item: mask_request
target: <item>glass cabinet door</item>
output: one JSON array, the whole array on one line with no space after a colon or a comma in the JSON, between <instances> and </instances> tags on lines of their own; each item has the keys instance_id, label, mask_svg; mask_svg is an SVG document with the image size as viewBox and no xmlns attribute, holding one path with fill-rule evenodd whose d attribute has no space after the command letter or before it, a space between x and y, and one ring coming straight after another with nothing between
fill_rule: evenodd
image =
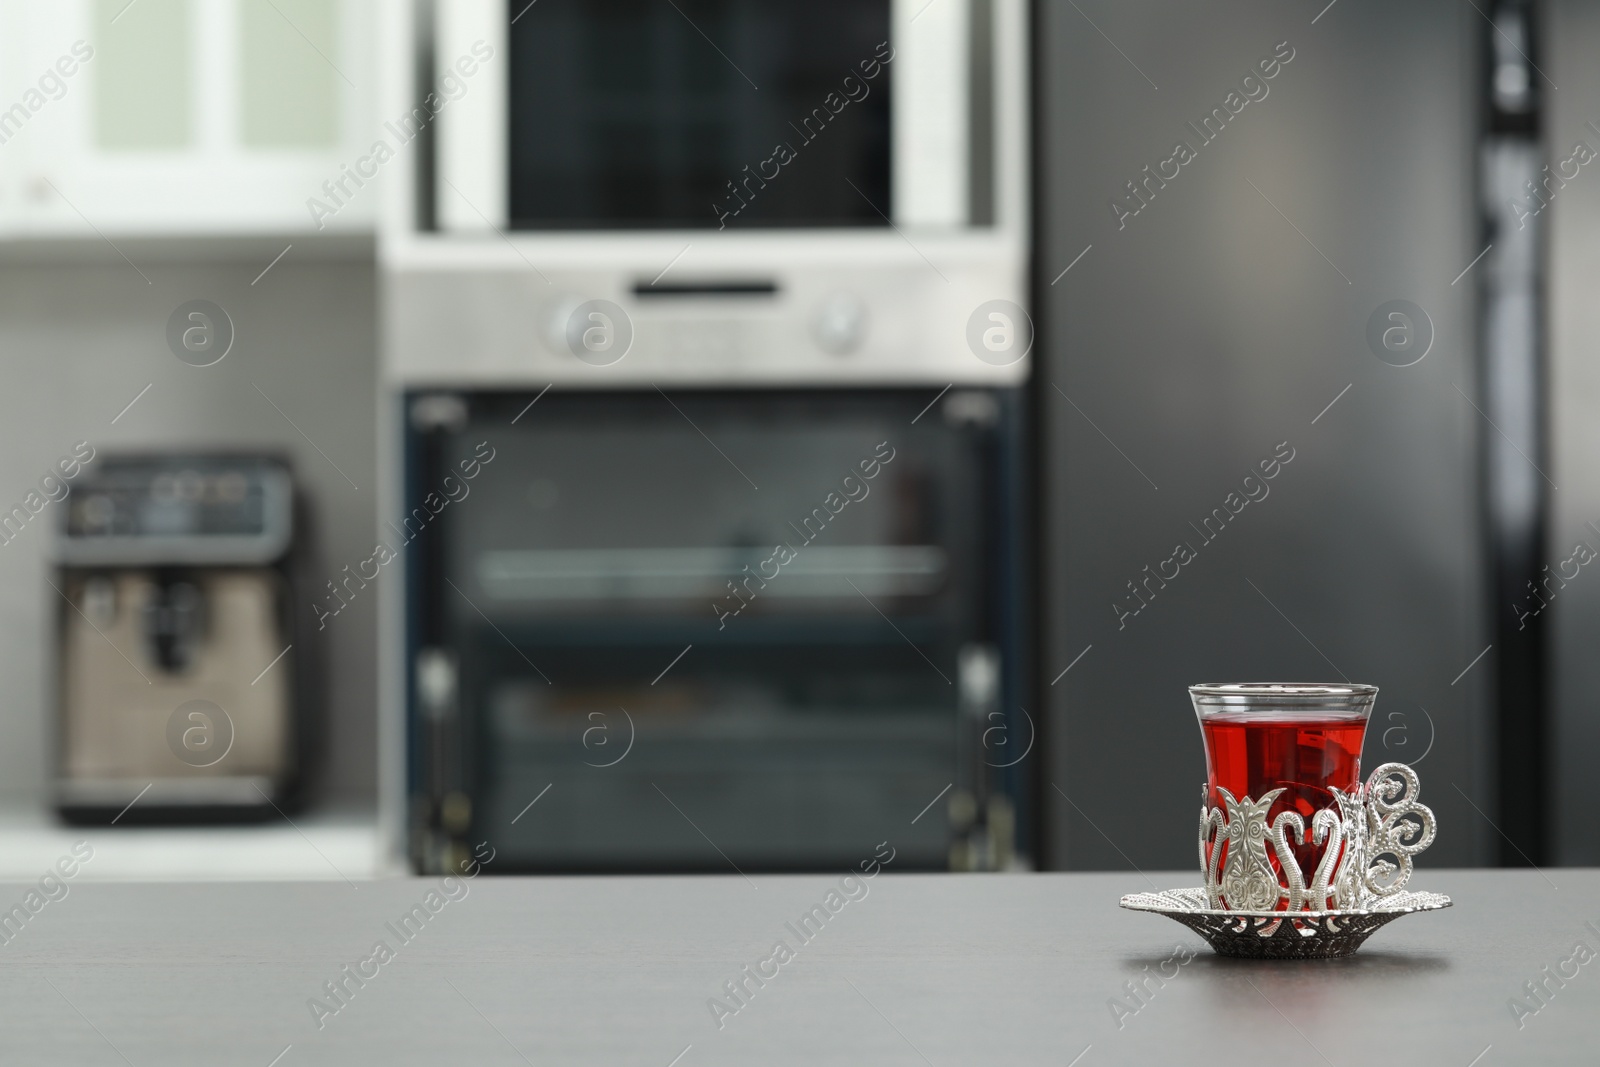
<instances>
[{"instance_id":1,"label":"glass cabinet door","mask_svg":"<svg viewBox=\"0 0 1600 1067\"><path fill-rule=\"evenodd\" d=\"M3 0L0 9L0 222L11 235L198 234L360 229L371 225L377 208L373 180L348 177L375 137L371 0L54 0L50 3ZM313 199L333 210L314 211Z\"/></svg>"}]
</instances>

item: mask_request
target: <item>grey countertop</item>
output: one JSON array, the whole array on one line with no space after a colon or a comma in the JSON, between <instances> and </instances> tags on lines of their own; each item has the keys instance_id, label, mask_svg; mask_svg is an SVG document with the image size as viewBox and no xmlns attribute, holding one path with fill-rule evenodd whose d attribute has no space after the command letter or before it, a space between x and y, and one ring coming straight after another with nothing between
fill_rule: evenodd
<instances>
[{"instance_id":1,"label":"grey countertop","mask_svg":"<svg viewBox=\"0 0 1600 1067\"><path fill-rule=\"evenodd\" d=\"M0 885L0 909L32 903L38 910L4 929L0 1061L87 1064L340 1064L602 1064L693 1067L704 1064L984 1065L1325 1063L1351 1067L1373 1059L1444 1065L1600 1062L1600 961L1572 962L1578 943L1600 952L1600 871L1444 871L1420 869L1412 887L1452 894L1453 909L1402 918L1376 933L1356 957L1341 961L1240 962L1218 958L1191 932L1163 917L1119 910L1121 893L1197 883L1194 874L882 875L856 884L825 876L549 878L402 879L356 883L98 884L72 879L29 901L27 885ZM738 1004L723 990L748 965L772 975ZM815 905L837 910L803 941L792 929ZM1547 980L1544 1002L1529 1001L1524 986L1562 968L1572 977ZM1164 972L1139 1002L1124 984ZM328 996L323 983L344 981L343 1002ZM1518 1020L1509 1003L1520 995L1531 1010ZM783 940L793 957L764 964Z\"/></svg>"}]
</instances>

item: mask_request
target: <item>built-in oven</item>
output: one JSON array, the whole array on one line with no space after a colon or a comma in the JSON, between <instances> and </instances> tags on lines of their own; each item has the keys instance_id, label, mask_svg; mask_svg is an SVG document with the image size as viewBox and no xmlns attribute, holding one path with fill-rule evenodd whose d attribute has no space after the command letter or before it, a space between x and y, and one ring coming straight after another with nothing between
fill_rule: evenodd
<instances>
[{"instance_id":1,"label":"built-in oven","mask_svg":"<svg viewBox=\"0 0 1600 1067\"><path fill-rule=\"evenodd\" d=\"M380 242L386 553L382 598L383 807L392 840L418 870L441 870L485 839L499 849L493 870L816 869L859 859L887 839L903 867L1003 868L1031 850L1033 728L1024 709L1021 412L1033 332L1027 316L1026 4L1021 0L406 0L382 7L388 71L379 140L352 173L386 175Z\"/></svg>"},{"instance_id":2,"label":"built-in oven","mask_svg":"<svg viewBox=\"0 0 1600 1067\"><path fill-rule=\"evenodd\" d=\"M566 381L606 388L616 381L606 362L575 351L597 301L628 335L628 365L638 380L800 383L983 380L1015 385L1018 367L974 365L967 337L981 308L994 301L1025 304L1027 72L1024 0L432 0L385 6L387 53L408 59L392 69L378 140L328 196L365 196L365 177L383 173L388 197L379 252L390 294L385 361L404 378L440 377L442 352L457 382Z\"/></svg>"},{"instance_id":3,"label":"built-in oven","mask_svg":"<svg viewBox=\"0 0 1600 1067\"><path fill-rule=\"evenodd\" d=\"M1007 390L645 391L426 391L408 396L406 509L387 537L408 571L411 858L420 870L443 869L472 842L493 841L498 871L830 869L853 864L887 839L901 868L988 868L1011 865L1028 833L1019 755L1032 737L1019 712L1016 392Z\"/></svg>"}]
</instances>

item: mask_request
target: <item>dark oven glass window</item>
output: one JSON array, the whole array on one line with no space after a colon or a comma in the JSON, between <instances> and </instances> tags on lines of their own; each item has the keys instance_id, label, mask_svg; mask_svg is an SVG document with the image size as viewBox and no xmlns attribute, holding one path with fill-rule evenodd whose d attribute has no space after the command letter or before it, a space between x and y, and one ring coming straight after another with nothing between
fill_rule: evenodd
<instances>
[{"instance_id":1,"label":"dark oven glass window","mask_svg":"<svg viewBox=\"0 0 1600 1067\"><path fill-rule=\"evenodd\" d=\"M420 812L449 809L452 794L469 798L470 823L452 831L494 841L502 870L726 869L726 855L746 870L849 866L892 835L900 867L945 867L951 834L942 808L909 822L958 776L963 650L990 639L983 602L992 588L993 540L985 522L991 428L923 410L933 391L839 394L651 393L574 394L469 396L467 424L414 438L410 496L417 508L448 479L460 501L444 504L413 545L415 657L442 650L458 682L449 707L414 718L422 758L412 766ZM469 486L453 474L465 459L493 454Z\"/></svg>"},{"instance_id":2,"label":"dark oven glass window","mask_svg":"<svg viewBox=\"0 0 1600 1067\"><path fill-rule=\"evenodd\" d=\"M891 213L890 192L889 94L892 65L888 0L542 0L518 15L510 31L510 211L514 227L532 229L805 226L880 226Z\"/></svg>"}]
</instances>

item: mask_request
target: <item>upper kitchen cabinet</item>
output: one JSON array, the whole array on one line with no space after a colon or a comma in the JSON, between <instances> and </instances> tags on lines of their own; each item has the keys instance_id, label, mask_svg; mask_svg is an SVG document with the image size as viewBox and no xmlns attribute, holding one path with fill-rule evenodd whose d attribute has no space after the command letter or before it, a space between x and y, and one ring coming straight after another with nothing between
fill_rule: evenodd
<instances>
[{"instance_id":1,"label":"upper kitchen cabinet","mask_svg":"<svg viewBox=\"0 0 1600 1067\"><path fill-rule=\"evenodd\" d=\"M349 232L370 229L376 216L376 189L354 169L372 136L374 94L372 0L0 0L0 236L23 237Z\"/></svg>"}]
</instances>

